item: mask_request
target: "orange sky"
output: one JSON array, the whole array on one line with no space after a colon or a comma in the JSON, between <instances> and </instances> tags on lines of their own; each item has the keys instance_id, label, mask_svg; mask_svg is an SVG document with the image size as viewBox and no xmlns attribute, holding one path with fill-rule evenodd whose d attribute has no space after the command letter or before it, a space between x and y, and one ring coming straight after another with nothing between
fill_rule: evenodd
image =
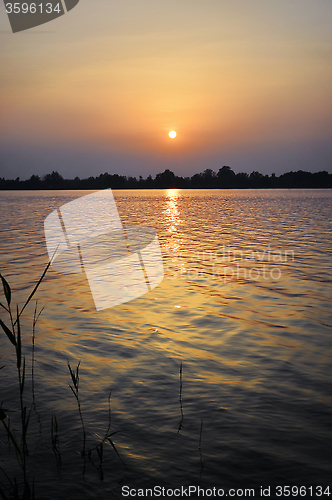
<instances>
[{"instance_id":1,"label":"orange sky","mask_svg":"<svg viewBox=\"0 0 332 500\"><path fill-rule=\"evenodd\" d=\"M0 105L2 109L0 126L1 146L4 152L3 176L13 171L22 177L34 173L45 174L58 163L58 171L65 176L100 175L109 161L110 171L134 175L156 173L170 166L178 173L191 175L197 171L229 164L236 171L260 170L264 173L294 169L331 170L331 105L332 101L331 40L332 4L324 0L310 1L221 0L145 1L129 0L116 4L95 0L91 2L82 1L68 14L45 25L21 33L11 34L3 5L0 5L1 69ZM172 140L167 136L170 130L177 130L177 138ZM313 155L303 154L310 147ZM29 171L21 168L24 160Z\"/></svg>"}]
</instances>

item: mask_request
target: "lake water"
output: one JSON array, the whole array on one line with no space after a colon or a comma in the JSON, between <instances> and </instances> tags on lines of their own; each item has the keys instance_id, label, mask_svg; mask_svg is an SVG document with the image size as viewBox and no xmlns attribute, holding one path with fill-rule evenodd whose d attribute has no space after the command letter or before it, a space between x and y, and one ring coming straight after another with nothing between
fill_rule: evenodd
<instances>
[{"instance_id":1,"label":"lake water","mask_svg":"<svg viewBox=\"0 0 332 500\"><path fill-rule=\"evenodd\" d=\"M59 274L51 267L37 293L38 309L44 307L35 330L34 375L34 399L28 437L30 481L34 477L37 500L130 498L126 486L136 490L158 486L166 488L164 496L181 487L199 486L212 495L214 487L235 498L246 496L245 489L253 488L256 497L262 497L259 489L271 487L270 498L279 498L277 486L306 486L307 498L320 496L319 485L324 489L321 498L329 498L326 487L332 492L332 318L331 299L332 283L331 234L332 190L144 190L140 191L113 191L123 225L136 224L156 228L162 249L165 277L159 287L134 300L97 313L85 275ZM69 201L90 193L86 191L0 192L1 234L1 272L12 286L14 303L23 304L48 261L42 222L49 213ZM2 331L0 341L0 399L10 415L12 430L19 429L19 404L14 349ZM110 444L104 446L102 473L96 449L91 454L92 460L82 458L82 430L67 364L75 368L80 360L80 398L87 436L87 448L94 448L107 431L110 393L112 438L121 460ZM27 361L26 404L32 404L32 323L35 304L34 299L22 315L24 351ZM9 449L4 428L0 426L0 465L11 479L21 477L13 447ZM57 418L61 464L52 450L51 415ZM0 483L8 483L0 470ZM1 319L8 321L3 310Z\"/></svg>"}]
</instances>

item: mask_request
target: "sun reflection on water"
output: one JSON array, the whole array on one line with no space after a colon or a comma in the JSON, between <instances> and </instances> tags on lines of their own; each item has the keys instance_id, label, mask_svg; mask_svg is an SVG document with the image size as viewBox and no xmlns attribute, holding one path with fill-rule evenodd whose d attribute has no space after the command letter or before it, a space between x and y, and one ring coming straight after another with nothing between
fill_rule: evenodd
<instances>
[{"instance_id":1,"label":"sun reflection on water","mask_svg":"<svg viewBox=\"0 0 332 500\"><path fill-rule=\"evenodd\" d=\"M181 234L179 230L183 221L180 216L180 212L178 203L180 196L180 189L168 189L166 192L166 207L163 213L168 236L165 248L169 255L170 260L173 266L180 268L184 273L183 263L181 263L180 254L183 250L184 239L179 235Z\"/></svg>"},{"instance_id":2,"label":"sun reflection on water","mask_svg":"<svg viewBox=\"0 0 332 500\"><path fill-rule=\"evenodd\" d=\"M178 204L179 190L177 189L170 189L166 191L167 203L167 207L165 211L166 221L169 227L168 230L169 232L173 233L177 231L177 227L180 223Z\"/></svg>"}]
</instances>

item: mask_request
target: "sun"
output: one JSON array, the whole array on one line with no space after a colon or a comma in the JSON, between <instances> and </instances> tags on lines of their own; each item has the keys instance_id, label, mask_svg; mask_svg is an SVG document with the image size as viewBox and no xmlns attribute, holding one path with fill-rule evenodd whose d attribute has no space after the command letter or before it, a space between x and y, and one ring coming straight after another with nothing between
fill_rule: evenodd
<instances>
[{"instance_id":1,"label":"sun","mask_svg":"<svg viewBox=\"0 0 332 500\"><path fill-rule=\"evenodd\" d=\"M168 134L171 139L174 139L177 135L178 134L174 131L170 131L169 134Z\"/></svg>"}]
</instances>

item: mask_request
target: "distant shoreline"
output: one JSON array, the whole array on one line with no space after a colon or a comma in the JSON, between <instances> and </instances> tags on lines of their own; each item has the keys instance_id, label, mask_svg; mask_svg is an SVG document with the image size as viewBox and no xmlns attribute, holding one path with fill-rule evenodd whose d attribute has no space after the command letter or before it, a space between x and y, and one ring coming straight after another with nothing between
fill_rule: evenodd
<instances>
[{"instance_id":1,"label":"distant shoreline","mask_svg":"<svg viewBox=\"0 0 332 500\"><path fill-rule=\"evenodd\" d=\"M189 177L176 176L171 170L167 169L163 172L158 174L153 179L150 174L145 180L141 175L139 178L106 173L101 174L97 177L65 179L56 171L41 177L33 175L27 180L0 178L0 190L94 190L111 188L115 190L120 189L311 189L332 189L332 175L326 171L322 171L313 173L300 170L295 172L291 171L277 177L273 172L270 176L254 171L250 174L244 173L235 174L229 166L223 166L217 173L210 169Z\"/></svg>"}]
</instances>

